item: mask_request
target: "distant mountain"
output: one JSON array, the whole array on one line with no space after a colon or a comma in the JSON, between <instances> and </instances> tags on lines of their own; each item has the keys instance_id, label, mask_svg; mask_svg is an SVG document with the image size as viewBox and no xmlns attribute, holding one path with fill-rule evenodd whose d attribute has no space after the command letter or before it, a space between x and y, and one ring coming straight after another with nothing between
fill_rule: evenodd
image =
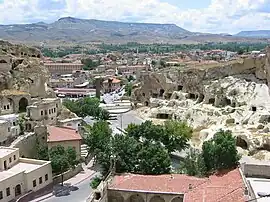
<instances>
[{"instance_id":1,"label":"distant mountain","mask_svg":"<svg viewBox=\"0 0 270 202\"><path fill-rule=\"evenodd\" d=\"M259 30L255 31L242 31L235 35L235 36L244 37L262 38L270 38L270 30Z\"/></svg>"},{"instance_id":2,"label":"distant mountain","mask_svg":"<svg viewBox=\"0 0 270 202\"><path fill-rule=\"evenodd\" d=\"M199 43L203 42L230 41L236 41L247 40L242 38L221 34L222 35L190 32L174 24L164 24L142 23L132 23L112 21L104 21L92 19L81 19L70 17L64 17L55 22L51 23L37 22L39 23L25 24L0 25L0 38L6 40L17 42L30 43L38 43L42 42L46 44L73 44L77 43L82 44L95 42L114 43L140 42L141 43Z\"/></svg>"}]
</instances>

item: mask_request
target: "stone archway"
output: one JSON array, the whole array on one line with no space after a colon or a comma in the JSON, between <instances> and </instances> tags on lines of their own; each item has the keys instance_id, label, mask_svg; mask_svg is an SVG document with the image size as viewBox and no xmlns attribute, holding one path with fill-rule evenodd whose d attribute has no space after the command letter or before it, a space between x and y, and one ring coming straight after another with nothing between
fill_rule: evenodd
<instances>
[{"instance_id":1,"label":"stone archway","mask_svg":"<svg viewBox=\"0 0 270 202\"><path fill-rule=\"evenodd\" d=\"M109 193L108 198L108 202L124 202L124 198L120 193L114 192L113 193Z\"/></svg>"},{"instance_id":2,"label":"stone archway","mask_svg":"<svg viewBox=\"0 0 270 202\"><path fill-rule=\"evenodd\" d=\"M26 112L26 109L28 105L28 100L24 97L20 99L19 102L19 112Z\"/></svg>"},{"instance_id":3,"label":"stone archway","mask_svg":"<svg viewBox=\"0 0 270 202\"><path fill-rule=\"evenodd\" d=\"M136 194L132 195L131 195L127 201L128 202L145 202L143 198L143 197L138 194L134 195Z\"/></svg>"},{"instance_id":4,"label":"stone archway","mask_svg":"<svg viewBox=\"0 0 270 202\"><path fill-rule=\"evenodd\" d=\"M150 201L151 202L165 202L165 200L160 196L155 196L151 198Z\"/></svg>"},{"instance_id":5,"label":"stone archway","mask_svg":"<svg viewBox=\"0 0 270 202\"><path fill-rule=\"evenodd\" d=\"M175 198L170 202L183 202L183 197L177 197Z\"/></svg>"},{"instance_id":6,"label":"stone archway","mask_svg":"<svg viewBox=\"0 0 270 202\"><path fill-rule=\"evenodd\" d=\"M15 197L16 197L22 194L21 187L21 186L19 183L17 186L16 184L15 191Z\"/></svg>"}]
</instances>

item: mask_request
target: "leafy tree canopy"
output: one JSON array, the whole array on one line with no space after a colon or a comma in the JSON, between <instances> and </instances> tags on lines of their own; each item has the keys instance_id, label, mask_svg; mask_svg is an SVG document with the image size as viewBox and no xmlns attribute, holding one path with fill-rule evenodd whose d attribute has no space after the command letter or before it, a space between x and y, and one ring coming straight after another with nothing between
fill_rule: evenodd
<instances>
[{"instance_id":1,"label":"leafy tree canopy","mask_svg":"<svg viewBox=\"0 0 270 202\"><path fill-rule=\"evenodd\" d=\"M72 100L66 99L63 101L63 105L78 116L81 117L91 116L95 118L96 119L104 120L108 120L110 116L108 111L99 107L100 102L98 98L85 97L77 100Z\"/></svg>"},{"instance_id":2,"label":"leafy tree canopy","mask_svg":"<svg viewBox=\"0 0 270 202\"><path fill-rule=\"evenodd\" d=\"M239 161L240 157L238 154L236 146L236 141L231 132L232 131L228 131L220 130L221 131L217 132L211 140L205 142L204 141L202 154L204 159L207 170L210 171L229 168L232 168L237 165L238 161Z\"/></svg>"}]
</instances>

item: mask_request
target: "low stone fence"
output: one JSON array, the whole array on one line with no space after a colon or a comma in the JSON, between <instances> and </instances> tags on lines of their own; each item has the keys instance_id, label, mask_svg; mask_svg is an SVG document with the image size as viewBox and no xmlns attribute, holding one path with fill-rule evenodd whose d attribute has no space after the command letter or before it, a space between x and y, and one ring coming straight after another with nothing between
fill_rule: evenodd
<instances>
[{"instance_id":1,"label":"low stone fence","mask_svg":"<svg viewBox=\"0 0 270 202\"><path fill-rule=\"evenodd\" d=\"M67 171L62 174L60 174L53 177L53 184L57 184L62 182L62 176L63 174L63 180L65 181L71 178L81 172L83 169L81 164L79 164L73 169L71 169Z\"/></svg>"},{"instance_id":2,"label":"low stone fence","mask_svg":"<svg viewBox=\"0 0 270 202\"><path fill-rule=\"evenodd\" d=\"M243 163L242 165L241 163L241 168L243 172L243 173L246 177L263 178L270 178L270 165L251 164L247 164Z\"/></svg>"}]
</instances>

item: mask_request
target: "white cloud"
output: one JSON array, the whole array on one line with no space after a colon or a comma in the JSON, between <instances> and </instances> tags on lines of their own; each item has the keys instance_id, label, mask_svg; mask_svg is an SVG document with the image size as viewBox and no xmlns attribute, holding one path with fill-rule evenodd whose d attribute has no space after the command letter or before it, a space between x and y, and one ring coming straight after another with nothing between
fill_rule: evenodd
<instances>
[{"instance_id":1,"label":"white cloud","mask_svg":"<svg viewBox=\"0 0 270 202\"><path fill-rule=\"evenodd\" d=\"M51 22L61 17L70 16L84 18L91 18L107 20L133 21L159 23L174 23L192 31L209 32L236 32L241 30L258 29L270 29L270 0L212 0L211 4L206 8L200 9L195 9L181 10L177 7L168 3L163 3L159 0L71 0L4 0L0 7L0 23L4 24L17 23L25 23L41 21ZM197 0L193 0L195 4Z\"/></svg>"}]
</instances>

